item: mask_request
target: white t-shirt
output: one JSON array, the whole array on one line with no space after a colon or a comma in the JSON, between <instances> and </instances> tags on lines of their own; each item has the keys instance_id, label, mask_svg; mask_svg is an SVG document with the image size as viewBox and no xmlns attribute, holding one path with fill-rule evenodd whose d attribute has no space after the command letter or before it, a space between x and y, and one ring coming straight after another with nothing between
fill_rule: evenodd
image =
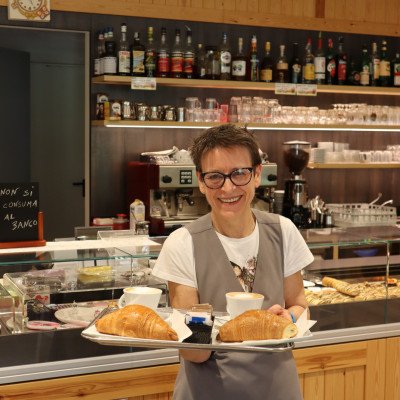
<instances>
[{"instance_id":1,"label":"white t-shirt","mask_svg":"<svg viewBox=\"0 0 400 400\"><path fill-rule=\"evenodd\" d=\"M153 270L152 274L157 277L180 284L186 285L191 287L198 288L195 269L194 250L192 236L186 228L182 227L172 232L164 243L161 251ZM311 263L314 258L308 247L297 228L289 219L279 215L283 241L284 267L284 277L287 277L299 271ZM259 244L259 231L257 223L253 233L246 237L237 239L227 237L217 233L226 252L230 261L242 267L252 258L257 256Z\"/></svg>"}]
</instances>

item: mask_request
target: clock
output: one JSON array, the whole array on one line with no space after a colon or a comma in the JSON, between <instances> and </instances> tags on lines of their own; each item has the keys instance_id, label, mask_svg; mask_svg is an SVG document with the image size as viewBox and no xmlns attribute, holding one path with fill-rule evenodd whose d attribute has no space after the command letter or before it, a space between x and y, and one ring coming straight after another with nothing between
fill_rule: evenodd
<instances>
[{"instance_id":1,"label":"clock","mask_svg":"<svg viewBox=\"0 0 400 400\"><path fill-rule=\"evenodd\" d=\"M22 20L41 21L45 22L50 20L50 0L8 0L8 18L11 20Z\"/></svg>"}]
</instances>

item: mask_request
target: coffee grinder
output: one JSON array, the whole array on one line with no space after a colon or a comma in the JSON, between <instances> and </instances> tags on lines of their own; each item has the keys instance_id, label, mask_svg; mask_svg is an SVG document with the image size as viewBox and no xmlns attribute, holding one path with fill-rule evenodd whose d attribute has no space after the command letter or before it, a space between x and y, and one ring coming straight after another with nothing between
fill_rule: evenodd
<instances>
[{"instance_id":1,"label":"coffee grinder","mask_svg":"<svg viewBox=\"0 0 400 400\"><path fill-rule=\"evenodd\" d=\"M300 141L291 141L283 143L283 154L284 162L291 174L291 178L285 181L285 189L282 214L293 221L296 226L301 229L309 227L309 212L307 204L308 199L307 182L302 178L301 173L308 164L310 155L311 143Z\"/></svg>"}]
</instances>

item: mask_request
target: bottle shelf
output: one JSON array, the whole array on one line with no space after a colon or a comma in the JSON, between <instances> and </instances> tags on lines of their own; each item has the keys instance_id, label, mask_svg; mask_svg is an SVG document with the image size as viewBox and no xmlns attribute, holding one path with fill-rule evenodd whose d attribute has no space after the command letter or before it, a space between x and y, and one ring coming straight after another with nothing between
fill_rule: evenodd
<instances>
[{"instance_id":1,"label":"bottle shelf","mask_svg":"<svg viewBox=\"0 0 400 400\"><path fill-rule=\"evenodd\" d=\"M286 130L295 131L293 130L312 131L327 131L366 132L370 131L375 132L385 131L400 132L400 126L388 125L342 125L292 124L272 124L250 123L246 125L249 129L258 130L279 131ZM95 127L110 127L133 128L161 128L166 129L170 128L195 129L201 129L219 125L222 123L218 122L197 122L187 121L183 122L171 121L149 121L127 120L93 120L91 124ZM245 123L237 123L238 126L244 127Z\"/></svg>"},{"instance_id":2,"label":"bottle shelf","mask_svg":"<svg viewBox=\"0 0 400 400\"><path fill-rule=\"evenodd\" d=\"M155 78L158 86L201 88L230 89L256 90L259 91L275 91L275 83L256 82L244 81L228 81L214 80L192 79L159 78ZM394 87L372 87L336 85L317 85L317 93L337 93L360 94L385 95L400 95L400 88ZM102 75L104 76L92 77L92 84L126 85L131 85L132 76Z\"/></svg>"},{"instance_id":3,"label":"bottle shelf","mask_svg":"<svg viewBox=\"0 0 400 400\"><path fill-rule=\"evenodd\" d=\"M400 168L400 163L396 162L378 163L356 163L342 162L340 163L309 163L307 167L311 169L378 169L387 168L391 169L396 168Z\"/></svg>"}]
</instances>

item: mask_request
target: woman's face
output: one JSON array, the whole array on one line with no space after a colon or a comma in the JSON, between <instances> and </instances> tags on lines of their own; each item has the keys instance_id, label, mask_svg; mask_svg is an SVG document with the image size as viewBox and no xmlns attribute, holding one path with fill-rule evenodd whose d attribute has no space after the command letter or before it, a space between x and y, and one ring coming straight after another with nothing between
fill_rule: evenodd
<instances>
[{"instance_id":1,"label":"woman's face","mask_svg":"<svg viewBox=\"0 0 400 400\"><path fill-rule=\"evenodd\" d=\"M202 180L197 172L201 192L205 195L212 209L213 217L219 220L246 217L249 215L250 205L253 199L255 193L255 189L260 185L261 175L261 167L259 164L253 171L252 177L249 183L244 186L235 186L229 178L226 178L223 186L218 189L209 189ZM252 167L252 161L248 149L243 147L236 146L231 148L216 148L203 155L202 160L202 172L219 172L225 174L229 174L233 171L242 168L248 168Z\"/></svg>"}]
</instances>

